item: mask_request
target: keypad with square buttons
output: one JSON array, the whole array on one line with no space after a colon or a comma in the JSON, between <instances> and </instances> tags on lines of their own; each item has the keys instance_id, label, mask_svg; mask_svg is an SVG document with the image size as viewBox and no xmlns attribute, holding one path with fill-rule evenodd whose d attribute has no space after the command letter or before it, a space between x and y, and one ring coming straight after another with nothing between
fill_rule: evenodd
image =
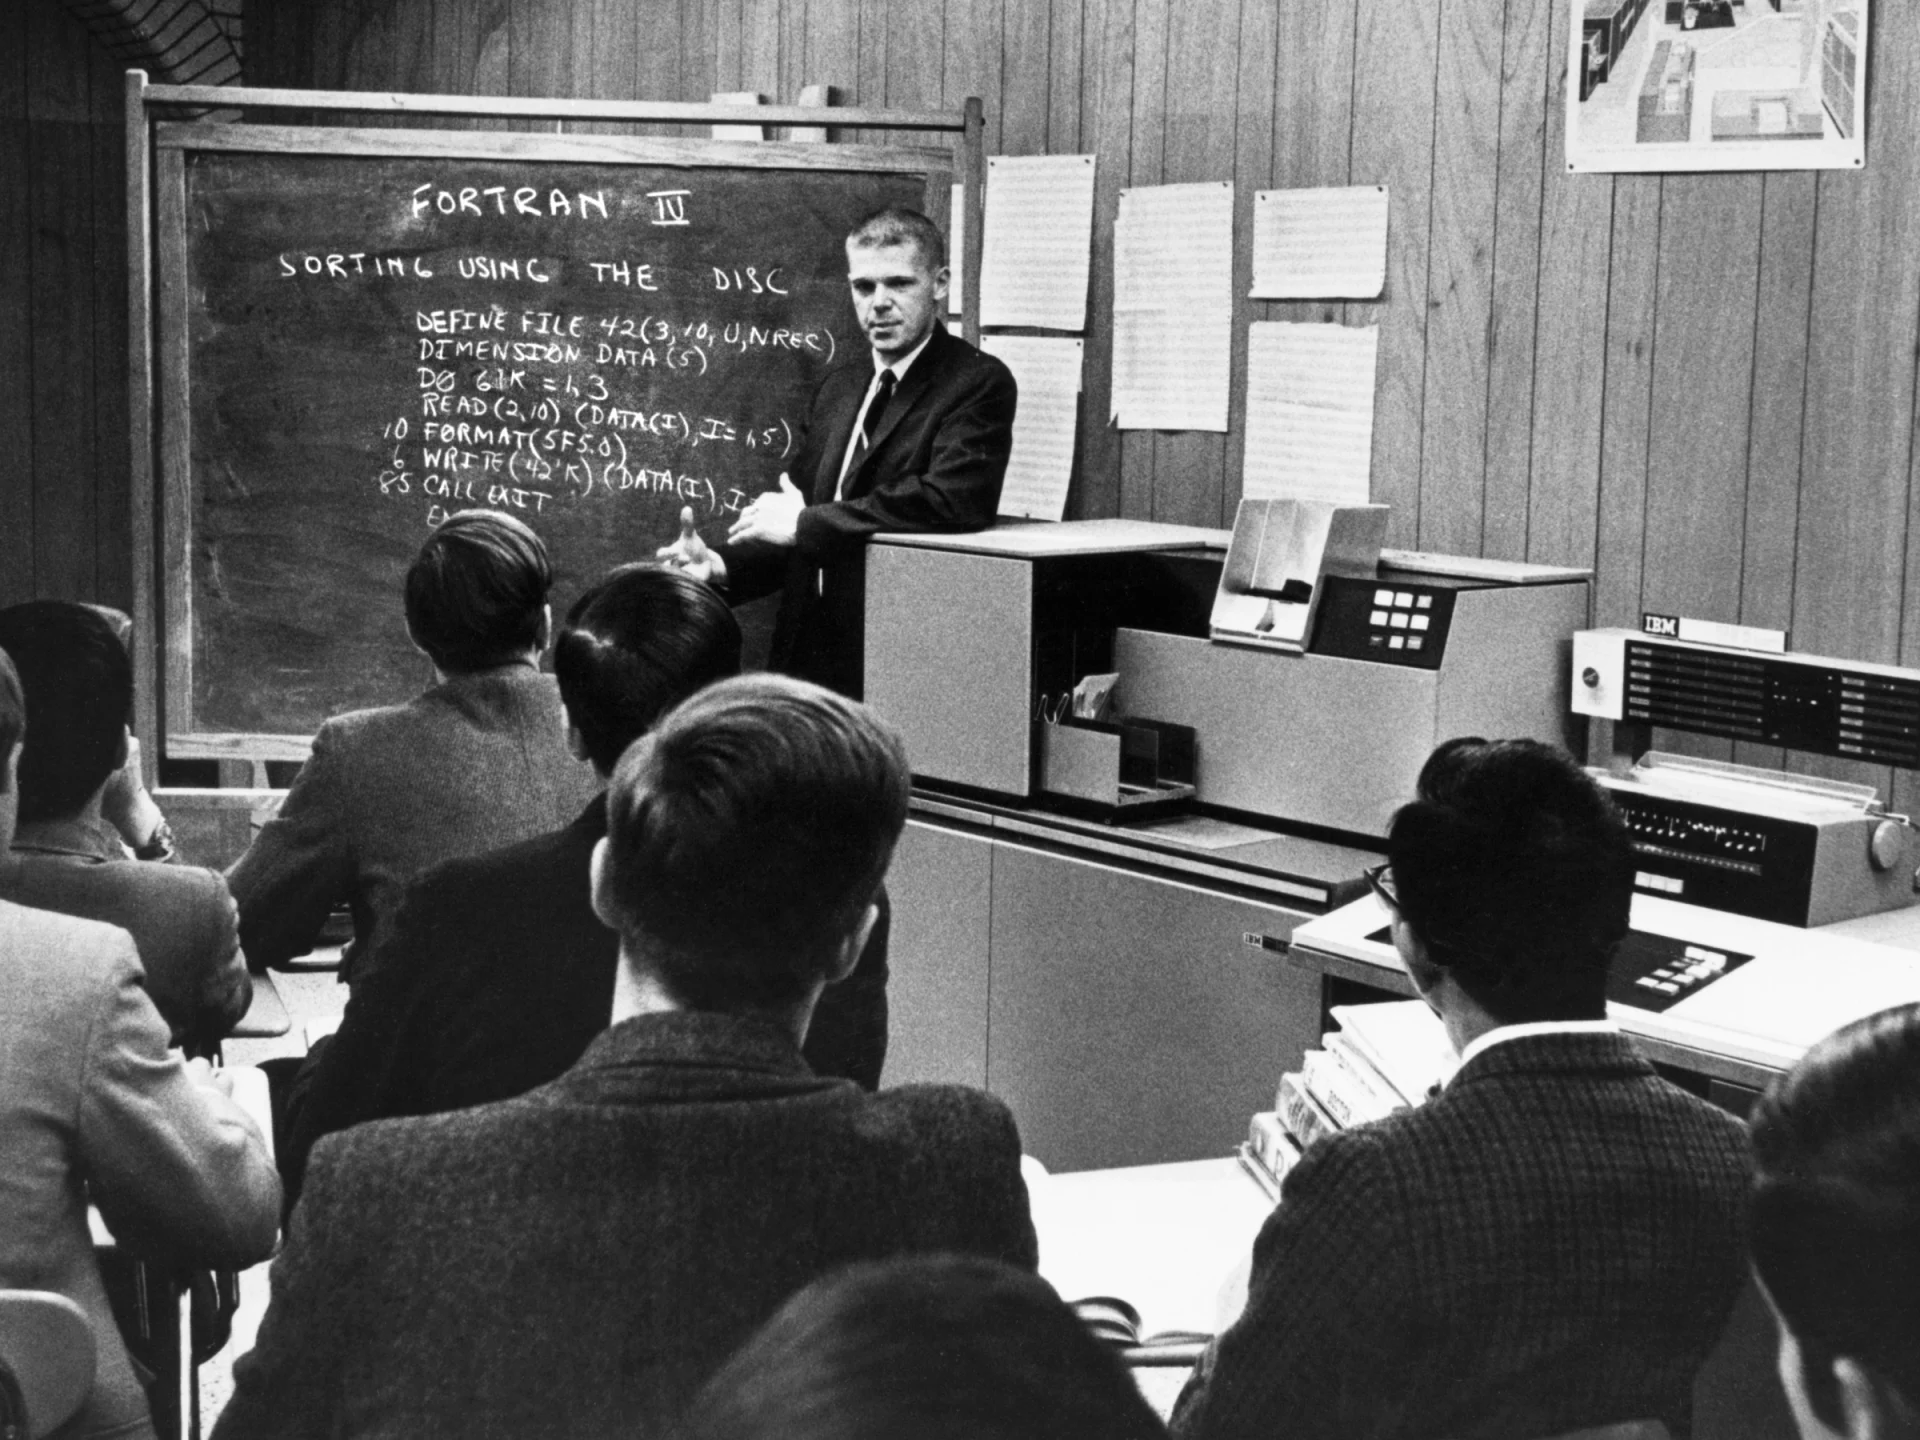
<instances>
[{"instance_id":1,"label":"keypad with square buttons","mask_svg":"<svg viewBox=\"0 0 1920 1440\"><path fill-rule=\"evenodd\" d=\"M1324 587L1309 649L1311 653L1429 670L1438 668L1444 653L1456 587L1441 583L1402 581L1384 584L1379 577L1324 576Z\"/></svg>"},{"instance_id":2,"label":"keypad with square buttons","mask_svg":"<svg viewBox=\"0 0 1920 1440\"><path fill-rule=\"evenodd\" d=\"M1384 588L1374 590L1368 617L1368 644L1370 649L1393 651L1423 651L1426 637L1412 633L1395 633L1427 631L1431 627L1433 595Z\"/></svg>"},{"instance_id":3,"label":"keypad with square buttons","mask_svg":"<svg viewBox=\"0 0 1920 1440\"><path fill-rule=\"evenodd\" d=\"M1753 957L1714 946L1632 930L1617 952L1609 975L1608 998L1644 1009L1665 1010L1747 962Z\"/></svg>"}]
</instances>

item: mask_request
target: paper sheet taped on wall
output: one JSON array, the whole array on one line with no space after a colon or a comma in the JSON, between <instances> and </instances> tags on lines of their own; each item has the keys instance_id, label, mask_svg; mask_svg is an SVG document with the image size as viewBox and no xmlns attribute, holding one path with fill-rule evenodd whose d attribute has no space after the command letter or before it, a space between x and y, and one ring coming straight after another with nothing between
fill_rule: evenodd
<instances>
[{"instance_id":1,"label":"paper sheet taped on wall","mask_svg":"<svg viewBox=\"0 0 1920 1440\"><path fill-rule=\"evenodd\" d=\"M986 335L981 348L1005 362L1016 378L1019 400L1014 427L1012 452L998 508L998 515L1057 521L1063 518L1073 459L1084 346L1080 339L1020 336Z\"/></svg>"},{"instance_id":2,"label":"paper sheet taped on wall","mask_svg":"<svg viewBox=\"0 0 1920 1440\"><path fill-rule=\"evenodd\" d=\"M1231 353L1232 183L1220 182L1123 189L1115 232L1113 419L1123 429L1226 431Z\"/></svg>"},{"instance_id":3,"label":"paper sheet taped on wall","mask_svg":"<svg viewBox=\"0 0 1920 1440\"><path fill-rule=\"evenodd\" d=\"M1368 502L1378 328L1258 321L1249 328L1246 435L1242 494L1247 498L1322 499L1344 504Z\"/></svg>"},{"instance_id":4,"label":"paper sheet taped on wall","mask_svg":"<svg viewBox=\"0 0 1920 1440\"><path fill-rule=\"evenodd\" d=\"M1385 186L1345 187L1257 192L1254 205L1253 278L1251 298L1334 298L1371 299L1380 296L1384 285L1389 202Z\"/></svg>"},{"instance_id":5,"label":"paper sheet taped on wall","mask_svg":"<svg viewBox=\"0 0 1920 1440\"><path fill-rule=\"evenodd\" d=\"M965 247L965 220L964 187L963 183L954 183L951 188L948 253L950 277L948 299L948 313L952 316L962 316L964 309L963 287Z\"/></svg>"},{"instance_id":6,"label":"paper sheet taped on wall","mask_svg":"<svg viewBox=\"0 0 1920 1440\"><path fill-rule=\"evenodd\" d=\"M1076 331L1084 330L1094 192L1095 156L989 157L981 289L981 324L989 326L1025 326Z\"/></svg>"}]
</instances>

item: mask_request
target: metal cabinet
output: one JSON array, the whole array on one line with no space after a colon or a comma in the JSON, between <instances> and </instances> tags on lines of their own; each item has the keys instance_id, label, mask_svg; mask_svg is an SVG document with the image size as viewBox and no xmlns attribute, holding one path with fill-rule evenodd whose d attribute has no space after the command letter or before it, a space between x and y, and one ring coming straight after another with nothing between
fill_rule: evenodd
<instances>
[{"instance_id":1,"label":"metal cabinet","mask_svg":"<svg viewBox=\"0 0 1920 1440\"><path fill-rule=\"evenodd\" d=\"M892 908L889 965L889 1041L884 1083L947 1082L987 1086L991 840L968 831L915 821L909 823L897 849L887 882Z\"/></svg>"},{"instance_id":2,"label":"metal cabinet","mask_svg":"<svg viewBox=\"0 0 1920 1440\"><path fill-rule=\"evenodd\" d=\"M1248 935L1285 939L1305 915L1090 861L999 842L993 848L988 1086L1014 1109L1026 1150L1052 1169L1074 1170L1221 1156L1244 1137L1249 1115L1271 1107L1275 1081L1319 1035L1320 977L1247 940Z\"/></svg>"}]
</instances>

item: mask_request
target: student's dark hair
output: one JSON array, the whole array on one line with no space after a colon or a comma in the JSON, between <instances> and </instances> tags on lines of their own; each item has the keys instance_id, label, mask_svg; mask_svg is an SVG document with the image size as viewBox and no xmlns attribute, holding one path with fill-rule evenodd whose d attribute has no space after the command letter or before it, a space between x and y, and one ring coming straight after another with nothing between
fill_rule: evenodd
<instances>
[{"instance_id":1,"label":"student's dark hair","mask_svg":"<svg viewBox=\"0 0 1920 1440\"><path fill-rule=\"evenodd\" d=\"M1148 1440L1166 1433L1115 1353L1096 1339L1042 1279L1002 1263L949 1255L860 1265L817 1281L797 1294L710 1379L686 1414L680 1440L1062 1440Z\"/></svg>"},{"instance_id":2,"label":"student's dark hair","mask_svg":"<svg viewBox=\"0 0 1920 1440\"><path fill-rule=\"evenodd\" d=\"M1388 833L1388 855L1401 913L1436 964L1444 965L1469 996L1504 1023L1602 1017L1609 962L1628 928L1634 865L1629 834L1604 792L1565 752L1533 740L1461 738L1445 742L1429 757L1417 781L1416 799L1395 813Z\"/></svg>"},{"instance_id":3,"label":"student's dark hair","mask_svg":"<svg viewBox=\"0 0 1920 1440\"><path fill-rule=\"evenodd\" d=\"M847 236L847 244L859 248L905 244L915 248L930 273L947 264L946 237L929 217L916 210L894 206L874 211L861 220Z\"/></svg>"},{"instance_id":4,"label":"student's dark hair","mask_svg":"<svg viewBox=\"0 0 1920 1440\"><path fill-rule=\"evenodd\" d=\"M444 673L465 673L514 660L539 642L545 603L554 578L545 545L531 528L514 516L486 510L466 510L451 515L427 538L409 567L405 582L406 619L411 637Z\"/></svg>"},{"instance_id":5,"label":"student's dark hair","mask_svg":"<svg viewBox=\"0 0 1920 1440\"><path fill-rule=\"evenodd\" d=\"M602 773L610 773L629 744L647 731L666 710L709 683L739 673L742 640L739 627L729 607L711 587L658 564L640 562L617 568L573 603L553 650L553 668L569 717L581 735L591 761Z\"/></svg>"},{"instance_id":6,"label":"student's dark hair","mask_svg":"<svg viewBox=\"0 0 1920 1440\"><path fill-rule=\"evenodd\" d=\"M1855 1021L1819 1042L1759 1100L1750 1119L1755 1168L1750 1194L1749 1231L1754 1267L1805 1358L1816 1412L1837 1424L1835 1398L1817 1383L1837 1356L1851 1357L1892 1387L1916 1415L1920 1415L1920 1004L1906 1004Z\"/></svg>"},{"instance_id":7,"label":"student's dark hair","mask_svg":"<svg viewBox=\"0 0 1920 1440\"><path fill-rule=\"evenodd\" d=\"M0 794L5 794L9 781L8 760L23 734L25 726L25 706L17 671L4 648L0 646Z\"/></svg>"},{"instance_id":8,"label":"student's dark hair","mask_svg":"<svg viewBox=\"0 0 1920 1440\"><path fill-rule=\"evenodd\" d=\"M91 606L60 600L34 600L0 610L0 645L12 658L24 697L26 740L20 759L19 819L23 823L67 816L81 809L118 766L125 729L132 717L133 683L130 655L106 618Z\"/></svg>"},{"instance_id":9,"label":"student's dark hair","mask_svg":"<svg viewBox=\"0 0 1920 1440\"><path fill-rule=\"evenodd\" d=\"M721 680L681 703L620 759L608 790L609 893L623 933L674 997L693 1009L732 1011L789 1006L829 972L836 950L874 900L905 822L909 781L904 749L895 733L862 705L803 681L768 674Z\"/></svg>"}]
</instances>

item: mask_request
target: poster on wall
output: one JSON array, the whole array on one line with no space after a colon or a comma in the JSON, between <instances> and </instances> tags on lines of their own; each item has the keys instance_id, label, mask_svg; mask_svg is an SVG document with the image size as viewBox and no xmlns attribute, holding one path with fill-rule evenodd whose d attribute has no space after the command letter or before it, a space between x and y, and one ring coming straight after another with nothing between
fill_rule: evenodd
<instances>
[{"instance_id":1,"label":"poster on wall","mask_svg":"<svg viewBox=\"0 0 1920 1440\"><path fill-rule=\"evenodd\" d=\"M1865 75L1870 0L1563 0L1570 7L1566 115L1567 168L1572 172L1685 171L1858 168L1864 164Z\"/></svg>"}]
</instances>

